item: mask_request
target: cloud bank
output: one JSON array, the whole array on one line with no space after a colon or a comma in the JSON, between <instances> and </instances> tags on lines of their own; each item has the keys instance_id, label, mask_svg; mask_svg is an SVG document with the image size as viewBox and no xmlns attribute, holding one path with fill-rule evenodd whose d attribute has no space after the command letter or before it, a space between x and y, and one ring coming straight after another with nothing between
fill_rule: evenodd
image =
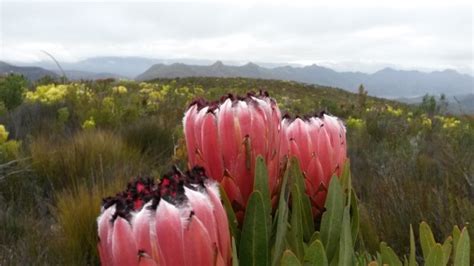
<instances>
[{"instance_id":1,"label":"cloud bank","mask_svg":"<svg viewBox=\"0 0 474 266\"><path fill-rule=\"evenodd\" d=\"M27 62L33 62L47 59L41 50L46 50L54 55L61 61L75 61L89 57L109 55L120 56L143 56L157 58L187 58L221 60L308 64L314 63L344 70L371 72L387 66L408 69L430 70L451 68L466 73L474 73L472 4L457 2L434 5L426 1L392 3L378 6L375 2L365 1L359 6L354 6L351 2L337 1L331 5L314 5L309 2L286 3L281 1L276 4L244 2L236 3L208 2L52 2L30 1L26 2L0 2L0 60Z\"/></svg>"}]
</instances>

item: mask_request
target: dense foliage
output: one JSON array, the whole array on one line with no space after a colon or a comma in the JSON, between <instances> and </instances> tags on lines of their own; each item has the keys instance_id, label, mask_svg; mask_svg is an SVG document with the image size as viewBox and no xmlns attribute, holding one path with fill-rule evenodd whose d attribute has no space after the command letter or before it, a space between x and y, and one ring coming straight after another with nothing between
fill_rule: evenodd
<instances>
[{"instance_id":1,"label":"dense foliage","mask_svg":"<svg viewBox=\"0 0 474 266\"><path fill-rule=\"evenodd\" d=\"M440 104L427 97L423 105L416 107L367 96L362 87L358 95L333 88L313 86L292 82L234 78L193 78L170 80L159 80L143 83L128 81L101 80L92 82L57 84L38 84L27 90L25 81L16 76L0 78L0 96L4 106L0 118L0 182L0 264L98 264L95 221L98 215L101 198L121 189L133 175L159 176L172 164L187 165L181 122L185 108L196 97L215 99L226 93L243 94L250 90L266 90L277 100L282 111L297 115L325 110L344 119L346 123L349 154L354 188L360 200L360 231L355 242L356 251L374 255L381 250L380 241L387 242L399 256L410 252L410 223L416 236L420 235L418 224L425 219L430 225L437 243L444 241L456 225L460 228L474 220L474 118L470 116L452 116L443 112L447 108L435 108ZM417 261L423 261L421 249L417 247ZM470 240L474 239L474 230L470 229Z\"/></svg>"}]
</instances>

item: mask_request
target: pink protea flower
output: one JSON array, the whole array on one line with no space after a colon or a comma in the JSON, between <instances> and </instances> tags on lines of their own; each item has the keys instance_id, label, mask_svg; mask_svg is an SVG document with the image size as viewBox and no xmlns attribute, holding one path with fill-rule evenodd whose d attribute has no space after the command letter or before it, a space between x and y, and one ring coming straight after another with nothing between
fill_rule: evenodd
<instances>
[{"instance_id":1,"label":"pink protea flower","mask_svg":"<svg viewBox=\"0 0 474 266\"><path fill-rule=\"evenodd\" d=\"M287 116L284 117L281 123L281 147L280 152L281 158L294 156L298 159L305 178L305 182L306 192L312 202L312 210L315 217L319 216L323 209L329 183L330 179L333 175L340 175L346 160L346 130L342 122L336 117L321 113L320 115L307 118L298 118L292 119Z\"/></svg>"},{"instance_id":2,"label":"pink protea flower","mask_svg":"<svg viewBox=\"0 0 474 266\"><path fill-rule=\"evenodd\" d=\"M227 217L220 201L217 183L206 178L203 168L196 167L192 170L183 175L176 167L157 184L150 179L140 179L129 184L126 191L105 199L101 214L97 219L99 242L98 247L102 265L231 265L231 248Z\"/></svg>"},{"instance_id":3,"label":"pink protea flower","mask_svg":"<svg viewBox=\"0 0 474 266\"><path fill-rule=\"evenodd\" d=\"M274 100L269 97L267 93L258 93L260 94L250 93L243 97L236 97L232 95L225 96L219 101L210 103L203 100L198 100L192 103L186 112L183 120L189 166L201 165L206 169L209 176L220 182L229 198L240 221L248 199L253 188L253 183L256 157L260 155L265 159L269 176L269 190L272 195L276 195L279 170L279 136L281 115L279 109Z\"/></svg>"}]
</instances>

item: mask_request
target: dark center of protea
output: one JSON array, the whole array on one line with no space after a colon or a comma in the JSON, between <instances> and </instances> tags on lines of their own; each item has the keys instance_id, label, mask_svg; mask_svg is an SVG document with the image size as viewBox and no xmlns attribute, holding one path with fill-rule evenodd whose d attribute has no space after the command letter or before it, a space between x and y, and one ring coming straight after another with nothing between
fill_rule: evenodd
<instances>
[{"instance_id":1,"label":"dark center of protea","mask_svg":"<svg viewBox=\"0 0 474 266\"><path fill-rule=\"evenodd\" d=\"M300 114L292 115L287 112L282 116L282 120L285 119L291 122L292 122L298 118L302 119L303 121L307 121L314 117L314 118L318 118L322 119L323 118L325 114L330 114L325 110L321 110L323 111L316 112L312 114L308 115L298 115Z\"/></svg>"},{"instance_id":2,"label":"dark center of protea","mask_svg":"<svg viewBox=\"0 0 474 266\"><path fill-rule=\"evenodd\" d=\"M204 188L204 183L207 178L205 174L204 168L197 166L191 170L184 173L180 171L177 167L173 167L171 171L164 175L157 184L152 178L137 177L133 181L129 182L125 191L117 193L115 197L108 197L103 199L103 208L106 209L114 205L116 209L112 219L113 222L117 217L122 217L130 221L131 215L129 213L139 211L147 202L151 201L150 209L156 209L161 199L165 199L166 201L175 205L179 205L183 204L187 201L184 186L194 190L198 190Z\"/></svg>"},{"instance_id":3,"label":"dark center of protea","mask_svg":"<svg viewBox=\"0 0 474 266\"><path fill-rule=\"evenodd\" d=\"M189 104L189 107L196 105L198 110L208 106L208 112L213 112L223 103L228 99L232 100L233 105L240 101L244 101L250 104L255 103L255 101L253 98L265 99L269 99L275 103L274 99L270 98L270 96L268 92L264 90L261 90L257 93L252 91L243 96L238 95L230 93L223 96L219 100L213 101L208 101L202 98L198 98L193 101Z\"/></svg>"},{"instance_id":4,"label":"dark center of protea","mask_svg":"<svg viewBox=\"0 0 474 266\"><path fill-rule=\"evenodd\" d=\"M148 201L153 198L154 191L156 186L152 178L146 177L138 177L132 181L127 184L126 190L121 192L117 193L115 197L108 197L103 199L103 204L104 210L115 204L116 210L113 219L117 218L119 216L128 219L131 211L136 211L141 209L144 204Z\"/></svg>"}]
</instances>

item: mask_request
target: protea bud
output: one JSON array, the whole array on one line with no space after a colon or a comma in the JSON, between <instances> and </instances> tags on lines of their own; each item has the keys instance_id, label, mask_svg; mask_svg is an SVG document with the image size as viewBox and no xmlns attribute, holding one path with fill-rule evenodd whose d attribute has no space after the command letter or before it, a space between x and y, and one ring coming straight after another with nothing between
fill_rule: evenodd
<instances>
[{"instance_id":1,"label":"protea bud","mask_svg":"<svg viewBox=\"0 0 474 266\"><path fill-rule=\"evenodd\" d=\"M280 153L281 157L288 156L294 156L298 159L305 178L305 182L306 192L312 202L312 210L315 217L322 213L330 179L334 175L340 175L346 159L346 131L342 122L336 117L322 113L320 115L308 118L298 118L292 119L287 116L282 119L281 126L281 145Z\"/></svg>"},{"instance_id":2,"label":"protea bud","mask_svg":"<svg viewBox=\"0 0 474 266\"><path fill-rule=\"evenodd\" d=\"M256 158L259 154L265 159L269 176L269 190L274 196L277 189L279 166L279 137L281 114L274 100L269 97L267 93L260 92L259 94L250 93L243 97L236 97L230 94L219 101L210 103L203 100L198 100L192 103L186 113L183 122L188 155L189 166L201 165L206 169L210 177L220 182L230 199L238 217L241 218L251 191L252 193Z\"/></svg>"},{"instance_id":3,"label":"protea bud","mask_svg":"<svg viewBox=\"0 0 474 266\"><path fill-rule=\"evenodd\" d=\"M183 175L177 168L163 177L157 185L150 179L140 179L128 185L127 190L112 197L104 199L102 212L98 219L99 252L102 265L229 265L231 261L231 254L230 237L227 218L220 201L217 183L205 177L203 168L197 167Z\"/></svg>"}]
</instances>

